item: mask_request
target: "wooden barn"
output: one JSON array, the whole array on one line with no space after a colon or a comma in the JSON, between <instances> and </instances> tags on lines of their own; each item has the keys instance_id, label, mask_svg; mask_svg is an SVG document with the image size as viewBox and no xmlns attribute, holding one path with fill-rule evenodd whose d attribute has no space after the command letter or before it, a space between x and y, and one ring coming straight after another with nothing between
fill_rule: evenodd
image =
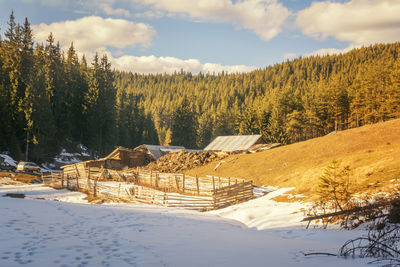
<instances>
[{"instance_id":1,"label":"wooden barn","mask_svg":"<svg viewBox=\"0 0 400 267\"><path fill-rule=\"evenodd\" d=\"M107 156L103 158L96 160L90 160L73 164L61 166L60 168L66 173L75 172L83 174L88 168L101 168L115 170L122 170L128 168L134 168L139 166L143 166L149 163L153 159L148 155L142 151L138 151L127 148L122 147L118 147Z\"/></svg>"}]
</instances>

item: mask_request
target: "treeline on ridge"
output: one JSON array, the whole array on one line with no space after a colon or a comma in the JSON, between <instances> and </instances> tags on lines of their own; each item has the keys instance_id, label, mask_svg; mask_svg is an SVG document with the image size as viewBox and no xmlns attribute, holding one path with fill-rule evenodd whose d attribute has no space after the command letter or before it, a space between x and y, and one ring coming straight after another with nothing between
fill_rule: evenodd
<instances>
[{"instance_id":1,"label":"treeline on ridge","mask_svg":"<svg viewBox=\"0 0 400 267\"><path fill-rule=\"evenodd\" d=\"M313 56L291 60L248 73L234 74L221 73L217 75L200 73L195 75L183 71L172 74L138 74L122 72L115 72L115 84L119 91L141 95L145 112L150 112L155 123L161 144L172 144L203 148L215 137L221 135L246 134L263 134L270 142L291 143L324 135L331 132L400 117L400 42L391 44L378 44L353 50L345 54L325 56ZM183 122L178 121L180 117L186 118Z\"/></svg>"}]
</instances>

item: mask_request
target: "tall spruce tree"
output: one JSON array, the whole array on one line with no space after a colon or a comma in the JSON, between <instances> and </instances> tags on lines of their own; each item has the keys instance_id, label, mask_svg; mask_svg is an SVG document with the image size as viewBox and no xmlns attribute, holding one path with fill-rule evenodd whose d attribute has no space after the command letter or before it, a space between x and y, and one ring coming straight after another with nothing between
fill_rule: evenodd
<instances>
[{"instance_id":1,"label":"tall spruce tree","mask_svg":"<svg viewBox=\"0 0 400 267\"><path fill-rule=\"evenodd\" d=\"M188 148L196 148L196 120L192 105L186 97L183 100L174 113L173 118L171 144L176 145L184 146Z\"/></svg>"}]
</instances>

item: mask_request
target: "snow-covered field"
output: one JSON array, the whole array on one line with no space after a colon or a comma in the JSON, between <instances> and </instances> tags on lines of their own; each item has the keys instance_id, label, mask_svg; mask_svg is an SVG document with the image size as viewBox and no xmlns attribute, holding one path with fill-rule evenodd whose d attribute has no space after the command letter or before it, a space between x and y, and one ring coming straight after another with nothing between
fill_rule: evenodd
<instances>
[{"instance_id":1,"label":"snow-covered field","mask_svg":"<svg viewBox=\"0 0 400 267\"><path fill-rule=\"evenodd\" d=\"M271 197L284 191L279 190L257 199L221 210L205 213L137 204L107 204L97 205L87 204L84 194L65 190L56 190L39 185L0 185L0 196L9 193L23 193L27 196L23 199L7 197L0 197L0 266L178 266L345 266L365 266L369 259L344 259L333 257L305 257L301 252L319 251L335 253L344 241L363 234L359 231L348 231L313 229L307 230L299 221L302 217L302 213L297 212L302 205L298 203L279 203L272 201Z\"/></svg>"}]
</instances>

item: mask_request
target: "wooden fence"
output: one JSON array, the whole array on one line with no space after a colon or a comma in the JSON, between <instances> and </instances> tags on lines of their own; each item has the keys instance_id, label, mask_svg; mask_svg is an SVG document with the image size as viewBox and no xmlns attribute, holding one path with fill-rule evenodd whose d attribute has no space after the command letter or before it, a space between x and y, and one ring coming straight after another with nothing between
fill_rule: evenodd
<instances>
[{"instance_id":1,"label":"wooden fence","mask_svg":"<svg viewBox=\"0 0 400 267\"><path fill-rule=\"evenodd\" d=\"M84 191L97 196L99 195L118 198L131 202L160 205L168 207L176 207L204 211L222 208L254 198L253 191L252 181L247 181L239 178L205 177L193 177L182 174L178 174L164 173L140 170L133 171L119 171L96 168L82 168L79 164L73 169L69 168L60 173L51 173L42 177L45 184L58 189L65 188L72 190Z\"/></svg>"},{"instance_id":2,"label":"wooden fence","mask_svg":"<svg viewBox=\"0 0 400 267\"><path fill-rule=\"evenodd\" d=\"M135 182L136 184L154 188L166 192L178 192L182 194L195 195L200 195L209 196L214 195L214 191L218 189L223 188L245 182L246 180L239 178L227 178L211 176L203 177L198 177L188 176L184 174L168 173L164 173L146 170L142 170L138 169L136 172L136 178Z\"/></svg>"}]
</instances>

